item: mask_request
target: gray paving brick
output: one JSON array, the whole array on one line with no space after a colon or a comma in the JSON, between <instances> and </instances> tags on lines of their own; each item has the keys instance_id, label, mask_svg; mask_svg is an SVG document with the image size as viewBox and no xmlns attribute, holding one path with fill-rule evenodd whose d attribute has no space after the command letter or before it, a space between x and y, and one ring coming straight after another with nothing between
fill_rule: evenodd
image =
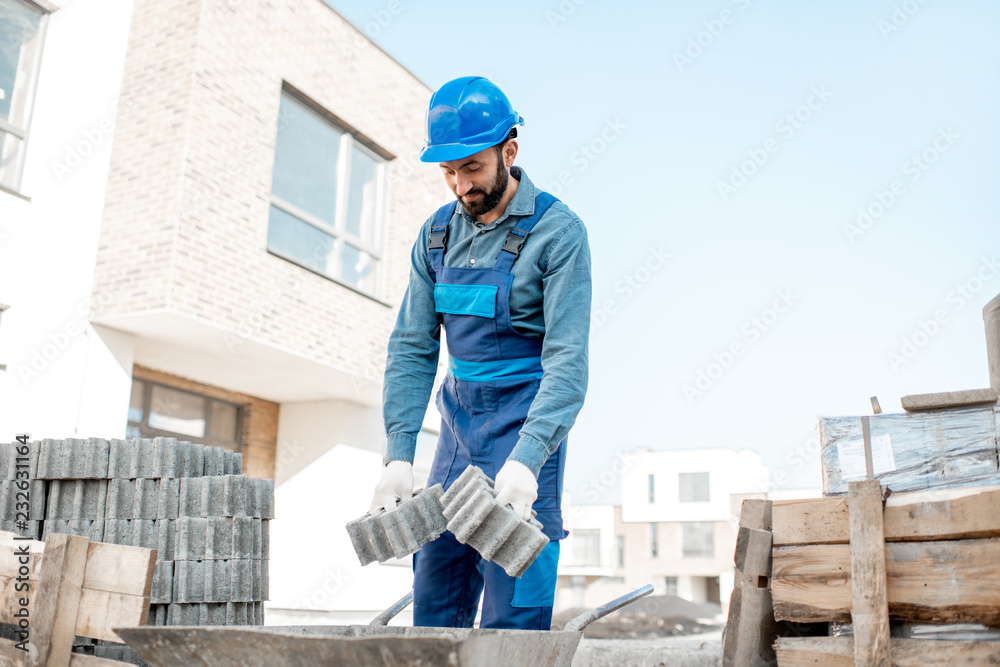
<instances>
[{"instance_id":1,"label":"gray paving brick","mask_svg":"<svg viewBox=\"0 0 1000 667\"><path fill-rule=\"evenodd\" d=\"M40 447L40 441L31 441L27 442L28 452L26 458L18 455L17 448L25 446L18 441L0 444L0 479L17 479L17 472L25 468L18 468L18 464L27 463L28 479L37 479L38 456Z\"/></svg>"},{"instance_id":2,"label":"gray paving brick","mask_svg":"<svg viewBox=\"0 0 1000 667\"><path fill-rule=\"evenodd\" d=\"M254 549L255 553L259 553L262 560L269 560L269 547L270 543L269 536L269 519L262 519L261 524L261 540L259 550L255 544Z\"/></svg>"},{"instance_id":3,"label":"gray paving brick","mask_svg":"<svg viewBox=\"0 0 1000 667\"><path fill-rule=\"evenodd\" d=\"M0 480L0 519L16 520L18 512L25 511L23 503L27 502L27 520L40 520L44 519L48 482L44 480L11 480Z\"/></svg>"},{"instance_id":4,"label":"gray paving brick","mask_svg":"<svg viewBox=\"0 0 1000 667\"><path fill-rule=\"evenodd\" d=\"M175 520L109 519L105 521L103 541L122 545L135 546L157 550L157 560L174 560L175 544Z\"/></svg>"},{"instance_id":5,"label":"gray paving brick","mask_svg":"<svg viewBox=\"0 0 1000 667\"><path fill-rule=\"evenodd\" d=\"M267 584L261 579L264 575L264 561L240 560L214 561L174 561L174 574L173 598L175 602L190 603L249 602L259 600L261 595L267 592Z\"/></svg>"},{"instance_id":6,"label":"gray paving brick","mask_svg":"<svg viewBox=\"0 0 1000 667\"><path fill-rule=\"evenodd\" d=\"M260 559L260 552L254 549L255 534L259 536L261 520L253 517L183 517L177 520L177 545L174 560L207 560Z\"/></svg>"},{"instance_id":7,"label":"gray paving brick","mask_svg":"<svg viewBox=\"0 0 1000 667\"><path fill-rule=\"evenodd\" d=\"M107 488L108 484L107 480L50 480L48 484L48 492L45 515L46 520L51 519L72 519L103 520L105 515Z\"/></svg>"},{"instance_id":8,"label":"gray paving brick","mask_svg":"<svg viewBox=\"0 0 1000 667\"><path fill-rule=\"evenodd\" d=\"M50 534L64 534L77 535L85 537L92 541L104 541L103 529L104 527L104 521L81 519L47 519L43 522L42 529L42 541L46 540Z\"/></svg>"},{"instance_id":9,"label":"gray paving brick","mask_svg":"<svg viewBox=\"0 0 1000 667\"><path fill-rule=\"evenodd\" d=\"M452 532L459 542L473 546L485 559L498 563L510 576L520 577L550 540L542 532L542 526L532 517L529 521L525 521L515 514L511 508L496 503L493 482L477 467L469 466L442 497L443 513L448 520L447 529Z\"/></svg>"},{"instance_id":10,"label":"gray paving brick","mask_svg":"<svg viewBox=\"0 0 1000 667\"><path fill-rule=\"evenodd\" d=\"M238 602L236 603L211 603L205 604L173 603L168 606L167 625L241 625L262 624L264 612L256 610L259 603L249 602ZM259 623L250 622L257 619L261 619Z\"/></svg>"},{"instance_id":11,"label":"gray paving brick","mask_svg":"<svg viewBox=\"0 0 1000 667\"><path fill-rule=\"evenodd\" d=\"M26 527L19 529L17 520L13 519L2 518L0 521L0 531L11 532L33 539L42 540L44 522L41 520L30 520L26 522Z\"/></svg>"},{"instance_id":12,"label":"gray paving brick","mask_svg":"<svg viewBox=\"0 0 1000 667\"><path fill-rule=\"evenodd\" d=\"M218 447L205 447L204 452L204 457L203 476L221 476L226 474L225 469L225 463L224 459L226 450Z\"/></svg>"},{"instance_id":13,"label":"gray paving brick","mask_svg":"<svg viewBox=\"0 0 1000 667\"><path fill-rule=\"evenodd\" d=\"M447 523L442 511L441 499L443 491L441 485L437 484L428 489L418 491L413 497L390 510L364 516L347 524L346 528L361 564L366 565L374 561L383 562L392 558L401 558L416 552L421 546L435 539L443 533Z\"/></svg>"},{"instance_id":14,"label":"gray paving brick","mask_svg":"<svg viewBox=\"0 0 1000 667\"><path fill-rule=\"evenodd\" d=\"M237 475L242 474L242 453L237 452L233 454L232 466L232 470L231 474Z\"/></svg>"},{"instance_id":15,"label":"gray paving brick","mask_svg":"<svg viewBox=\"0 0 1000 667\"><path fill-rule=\"evenodd\" d=\"M154 574L150 596L150 600L151 604L169 603L172 601L173 589L173 577L174 565L173 561L165 560L158 560L155 565Z\"/></svg>"},{"instance_id":16,"label":"gray paving brick","mask_svg":"<svg viewBox=\"0 0 1000 667\"><path fill-rule=\"evenodd\" d=\"M152 626L163 626L167 625L168 611L169 605L160 603L151 603L148 618L147 625Z\"/></svg>"},{"instance_id":17,"label":"gray paving brick","mask_svg":"<svg viewBox=\"0 0 1000 667\"><path fill-rule=\"evenodd\" d=\"M273 518L273 480L250 478L240 475L210 476L180 480L178 516L254 516L260 518Z\"/></svg>"},{"instance_id":18,"label":"gray paving brick","mask_svg":"<svg viewBox=\"0 0 1000 667\"><path fill-rule=\"evenodd\" d=\"M102 439L92 438L87 440L75 439L53 440L43 440L39 449L38 460L38 478L43 479L104 479L108 478L109 452L109 442Z\"/></svg>"}]
</instances>

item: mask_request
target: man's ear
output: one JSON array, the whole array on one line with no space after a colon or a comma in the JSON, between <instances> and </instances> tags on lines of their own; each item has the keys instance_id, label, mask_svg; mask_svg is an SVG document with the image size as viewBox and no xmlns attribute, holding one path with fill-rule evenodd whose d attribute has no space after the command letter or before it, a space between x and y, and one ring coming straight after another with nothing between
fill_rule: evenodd
<instances>
[{"instance_id":1,"label":"man's ear","mask_svg":"<svg viewBox=\"0 0 1000 667\"><path fill-rule=\"evenodd\" d=\"M514 163L518 150L518 142L514 139L509 139L503 147L503 157L505 166L509 169Z\"/></svg>"}]
</instances>

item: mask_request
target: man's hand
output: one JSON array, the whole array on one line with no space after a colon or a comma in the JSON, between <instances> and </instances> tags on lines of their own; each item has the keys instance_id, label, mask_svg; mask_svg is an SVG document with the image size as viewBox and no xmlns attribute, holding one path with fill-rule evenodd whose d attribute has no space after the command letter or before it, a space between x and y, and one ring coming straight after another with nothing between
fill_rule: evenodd
<instances>
[{"instance_id":1,"label":"man's hand","mask_svg":"<svg viewBox=\"0 0 1000 667\"><path fill-rule=\"evenodd\" d=\"M394 460L389 462L385 467L374 492L374 496L369 511L375 512L381 509L390 510L394 509L399 501L410 500L413 490L413 477L412 464L405 461Z\"/></svg>"},{"instance_id":2,"label":"man's hand","mask_svg":"<svg viewBox=\"0 0 1000 667\"><path fill-rule=\"evenodd\" d=\"M497 474L494 486L496 493L496 502L502 506L509 504L519 517L527 521L531 516L532 506L537 497L538 485L534 475L523 463L508 460Z\"/></svg>"}]
</instances>

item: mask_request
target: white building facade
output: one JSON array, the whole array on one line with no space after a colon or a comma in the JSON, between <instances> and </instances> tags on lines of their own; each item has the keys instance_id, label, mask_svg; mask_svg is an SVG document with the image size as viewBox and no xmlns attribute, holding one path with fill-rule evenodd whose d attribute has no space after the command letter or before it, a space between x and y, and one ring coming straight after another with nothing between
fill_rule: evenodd
<instances>
[{"instance_id":1,"label":"white building facade","mask_svg":"<svg viewBox=\"0 0 1000 667\"><path fill-rule=\"evenodd\" d=\"M758 454L749 450L734 451L723 447L668 451L636 450L623 455L621 505L570 506L566 509L570 533L561 551L557 605L561 607L592 607L646 584L652 584L656 595L675 595L694 602L716 602L725 614L734 582L734 554L740 508L743 498L766 497L769 475Z\"/></svg>"},{"instance_id":2,"label":"white building facade","mask_svg":"<svg viewBox=\"0 0 1000 667\"><path fill-rule=\"evenodd\" d=\"M434 169L417 162L430 89L321 0L196 0L0 0L0 435L4 442L26 432L33 438L109 438L169 436L228 447L243 452L245 474L276 478L276 520L272 522L271 617L285 609L320 620L350 610L380 610L409 589L406 564L360 570L342 526L364 512L382 462L381 386L386 344L409 273L409 252L422 221L445 201L445 189ZM430 429L421 439L418 468L434 443Z\"/></svg>"}]
</instances>

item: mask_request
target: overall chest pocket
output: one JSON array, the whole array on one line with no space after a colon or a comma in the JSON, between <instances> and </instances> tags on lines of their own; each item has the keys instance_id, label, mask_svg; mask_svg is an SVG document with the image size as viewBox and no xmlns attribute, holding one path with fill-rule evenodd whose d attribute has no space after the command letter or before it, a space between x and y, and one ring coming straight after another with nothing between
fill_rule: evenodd
<instances>
[{"instance_id":1,"label":"overall chest pocket","mask_svg":"<svg viewBox=\"0 0 1000 667\"><path fill-rule=\"evenodd\" d=\"M437 312L458 315L467 315L488 318L494 318L495 314L498 285L465 285L438 283L434 286L435 307Z\"/></svg>"}]
</instances>

